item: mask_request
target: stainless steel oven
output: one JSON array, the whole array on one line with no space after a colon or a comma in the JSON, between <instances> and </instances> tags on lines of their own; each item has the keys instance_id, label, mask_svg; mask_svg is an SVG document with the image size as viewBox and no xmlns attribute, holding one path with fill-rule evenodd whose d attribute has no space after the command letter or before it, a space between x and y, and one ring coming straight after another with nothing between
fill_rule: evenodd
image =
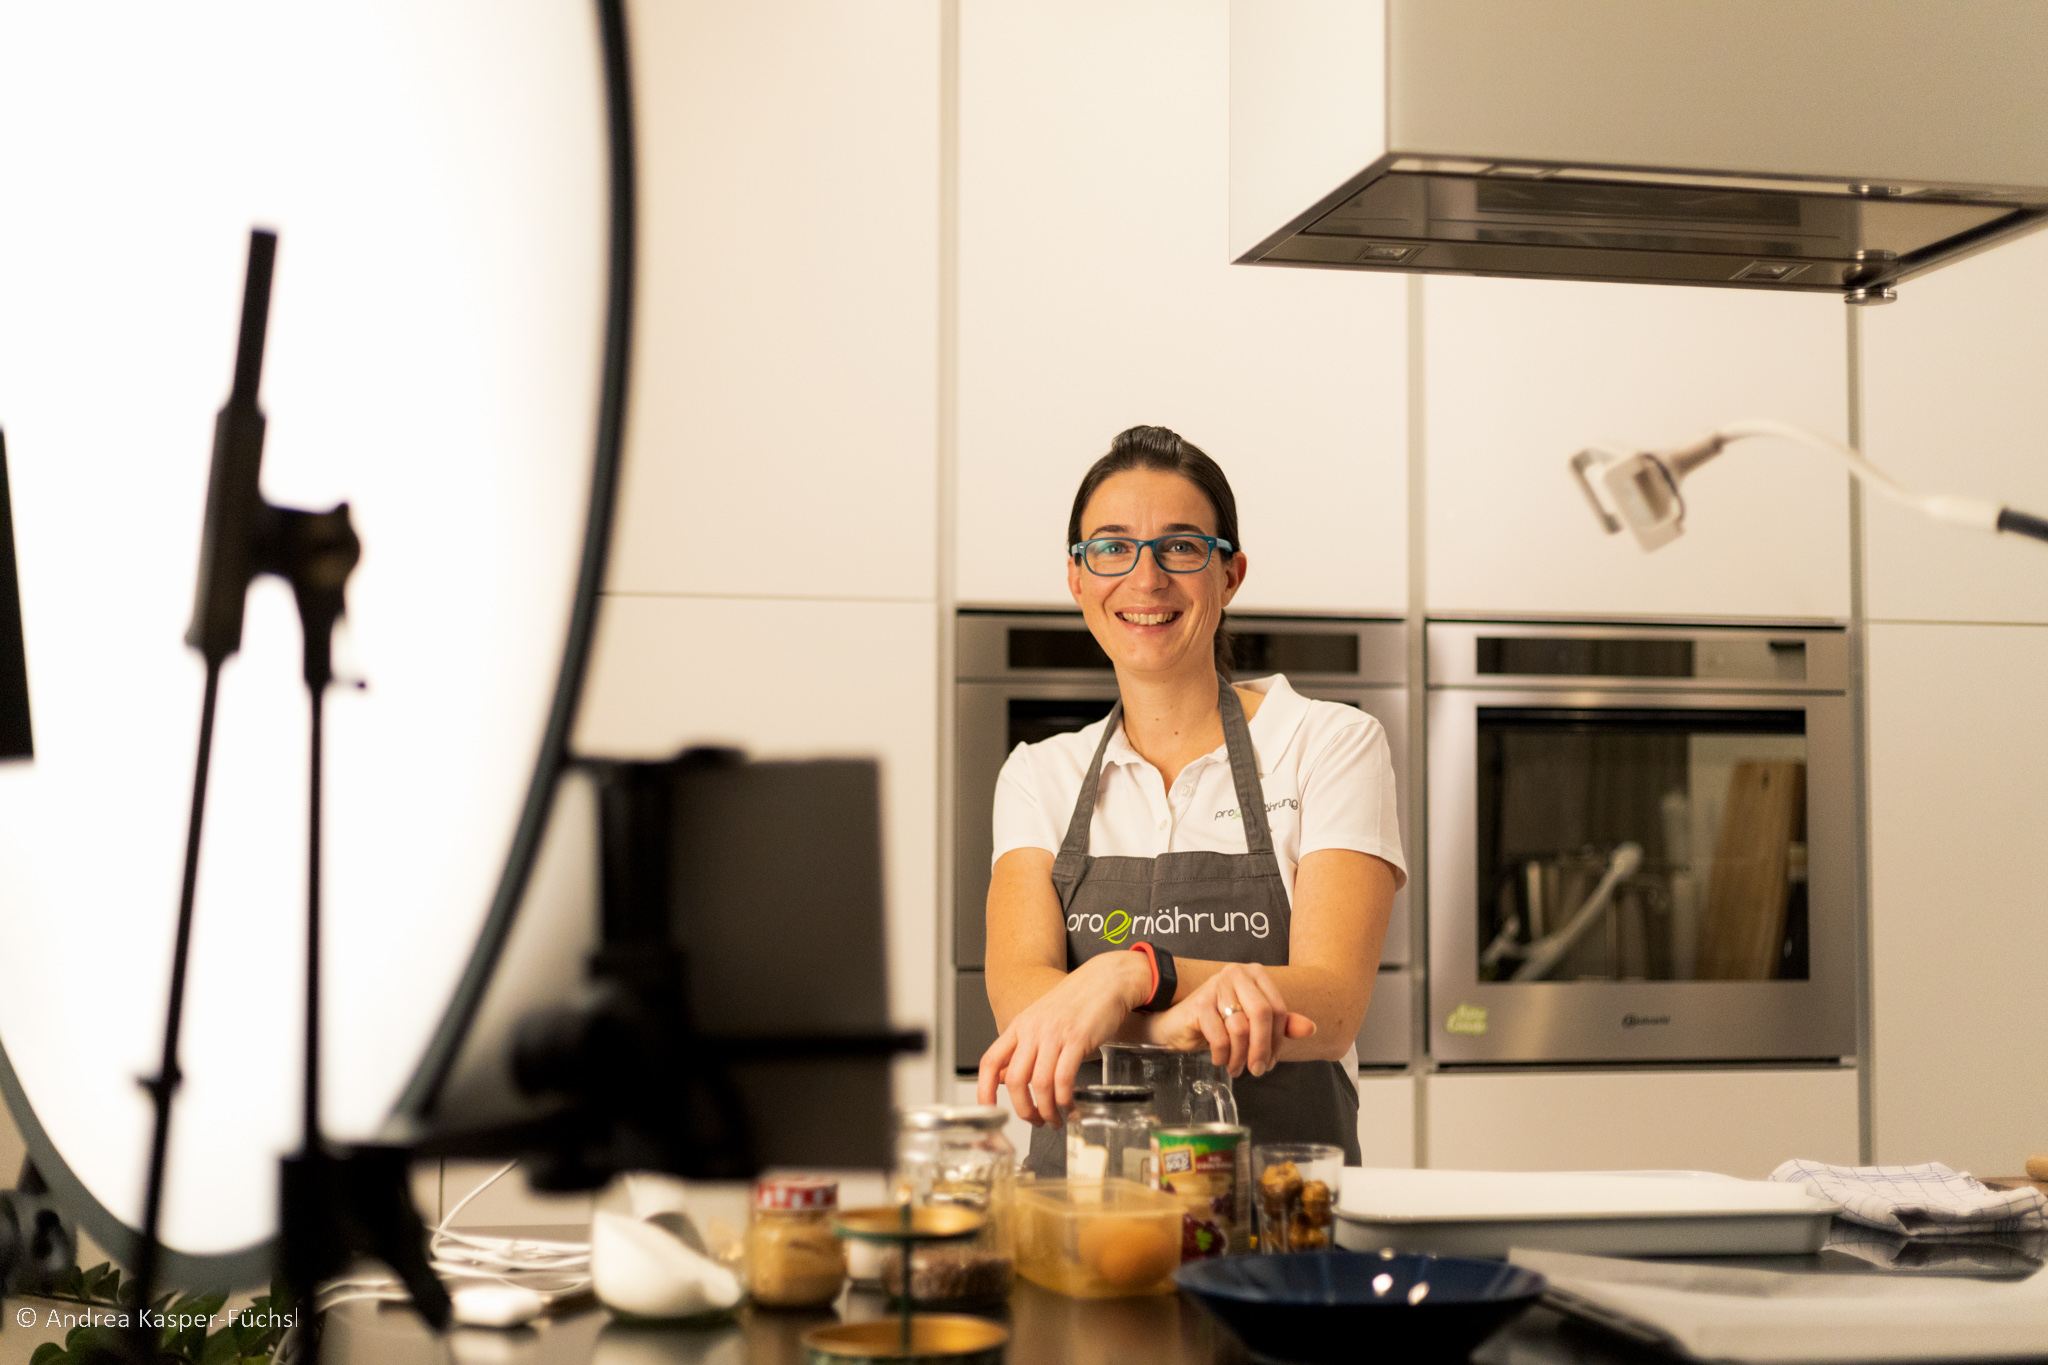
<instances>
[{"instance_id":1,"label":"stainless steel oven","mask_svg":"<svg viewBox=\"0 0 2048 1365\"><path fill-rule=\"evenodd\" d=\"M983 979L984 915L992 852L991 805L1000 768L1015 745L1084 727L1105 716L1117 697L1113 670L1076 612L963 611L957 619L957 798L954 889L955 1073L970 1075L996 1033ZM1399 621L1231 615L1241 679L1281 672L1305 696L1354 705L1381 720L1390 740L1403 807L1399 819L1406 839L1408 705L1406 699L1404 625ZM1411 1006L1409 910L1406 889L1398 895L1372 1003L1359 1038L1361 1066L1405 1066L1411 1058Z\"/></svg>"},{"instance_id":2,"label":"stainless steel oven","mask_svg":"<svg viewBox=\"0 0 2048 1365\"><path fill-rule=\"evenodd\" d=\"M1846 635L1838 629L1690 628L1433 622L1428 627L1430 1052L1441 1063L1835 1059L1855 1051L1855 803Z\"/></svg>"}]
</instances>

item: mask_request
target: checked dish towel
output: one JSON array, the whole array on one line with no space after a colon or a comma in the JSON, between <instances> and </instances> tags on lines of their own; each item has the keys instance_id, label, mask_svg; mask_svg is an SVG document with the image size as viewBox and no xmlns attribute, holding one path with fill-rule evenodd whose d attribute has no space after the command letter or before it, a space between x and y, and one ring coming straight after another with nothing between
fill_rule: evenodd
<instances>
[{"instance_id":1,"label":"checked dish towel","mask_svg":"<svg viewBox=\"0 0 2048 1365\"><path fill-rule=\"evenodd\" d=\"M1819 1196L1842 1205L1842 1218L1908 1236L1939 1236L2048 1230L2048 1197L2035 1187L2000 1191L1942 1164L1855 1167L1791 1160L1770 1173L1773 1181L1805 1184Z\"/></svg>"}]
</instances>

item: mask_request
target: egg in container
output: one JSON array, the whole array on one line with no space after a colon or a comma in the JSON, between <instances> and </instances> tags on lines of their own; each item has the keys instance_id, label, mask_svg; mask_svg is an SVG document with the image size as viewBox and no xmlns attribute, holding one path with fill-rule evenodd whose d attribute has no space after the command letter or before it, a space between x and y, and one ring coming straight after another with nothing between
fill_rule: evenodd
<instances>
[{"instance_id":1,"label":"egg in container","mask_svg":"<svg viewBox=\"0 0 2048 1365\"><path fill-rule=\"evenodd\" d=\"M1017 1273L1046 1288L1075 1298L1107 1298L1174 1293L1173 1273L1181 1261L1182 1204L1177 1198L1118 1177L1097 1180L1036 1182L1019 1187L1015 1196Z\"/></svg>"}]
</instances>

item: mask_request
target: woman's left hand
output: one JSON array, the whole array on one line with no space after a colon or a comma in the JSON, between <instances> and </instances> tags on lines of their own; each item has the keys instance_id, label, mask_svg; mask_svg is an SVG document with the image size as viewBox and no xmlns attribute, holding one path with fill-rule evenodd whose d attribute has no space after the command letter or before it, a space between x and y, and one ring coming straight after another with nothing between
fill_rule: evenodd
<instances>
[{"instance_id":1,"label":"woman's left hand","mask_svg":"<svg viewBox=\"0 0 2048 1365\"><path fill-rule=\"evenodd\" d=\"M1307 1038L1318 1030L1310 1017L1289 1011L1276 984L1263 965L1227 964L1174 1007L1148 1019L1147 1041L1182 1052L1208 1047L1213 1062L1234 1077L1248 1071L1257 1077L1273 1068L1281 1041L1290 1038Z\"/></svg>"}]
</instances>

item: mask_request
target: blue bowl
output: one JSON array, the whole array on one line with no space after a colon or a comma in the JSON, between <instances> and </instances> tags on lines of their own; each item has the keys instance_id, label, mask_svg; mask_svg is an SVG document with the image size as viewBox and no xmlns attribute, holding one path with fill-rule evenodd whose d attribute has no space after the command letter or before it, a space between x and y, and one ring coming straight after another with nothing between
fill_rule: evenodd
<instances>
[{"instance_id":1,"label":"blue bowl","mask_svg":"<svg viewBox=\"0 0 2048 1365\"><path fill-rule=\"evenodd\" d=\"M1500 1262L1466 1258L1339 1251L1227 1257L1184 1264L1175 1274L1176 1283L1231 1327L1254 1354L1286 1362L1356 1361L1368 1353L1383 1360L1390 1353L1462 1359L1483 1340L1528 1309L1545 1290L1545 1279L1535 1272Z\"/></svg>"}]
</instances>

